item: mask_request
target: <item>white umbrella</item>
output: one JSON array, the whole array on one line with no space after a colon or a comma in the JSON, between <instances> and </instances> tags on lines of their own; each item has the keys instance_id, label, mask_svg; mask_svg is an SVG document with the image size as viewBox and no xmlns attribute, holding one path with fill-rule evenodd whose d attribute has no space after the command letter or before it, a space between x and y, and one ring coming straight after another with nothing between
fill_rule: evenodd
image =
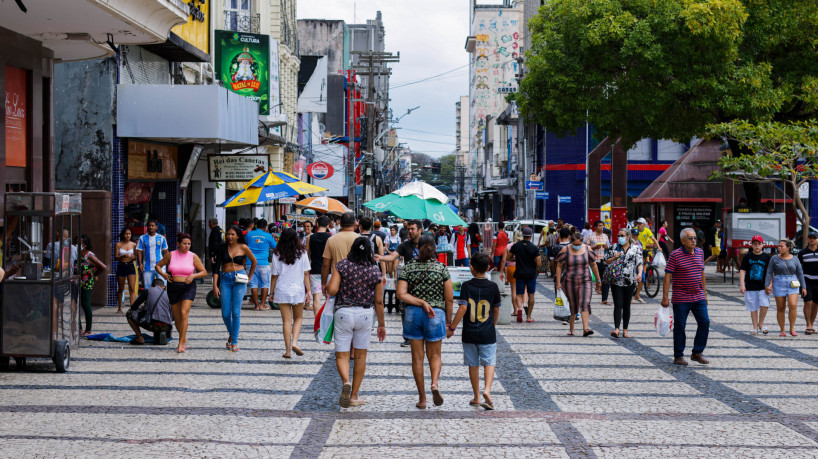
<instances>
[{"instance_id":1,"label":"white umbrella","mask_svg":"<svg viewBox=\"0 0 818 459\"><path fill-rule=\"evenodd\" d=\"M424 200L429 199L434 199L444 204L448 202L448 197L436 188L423 181L414 181L393 192L393 193L403 197L412 195L417 196Z\"/></svg>"}]
</instances>

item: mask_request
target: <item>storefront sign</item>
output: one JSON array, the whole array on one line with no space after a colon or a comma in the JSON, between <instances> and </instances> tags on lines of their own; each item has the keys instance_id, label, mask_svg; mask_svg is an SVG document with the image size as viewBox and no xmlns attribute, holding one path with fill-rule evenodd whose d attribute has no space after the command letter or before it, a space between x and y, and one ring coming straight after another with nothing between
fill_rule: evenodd
<instances>
[{"instance_id":1,"label":"storefront sign","mask_svg":"<svg viewBox=\"0 0 818 459\"><path fill-rule=\"evenodd\" d=\"M178 178L178 146L166 145L152 144L134 141L128 141L128 180L174 180Z\"/></svg>"},{"instance_id":2,"label":"storefront sign","mask_svg":"<svg viewBox=\"0 0 818 459\"><path fill-rule=\"evenodd\" d=\"M710 205L696 206L680 205L676 205L674 215L674 230L675 234L670 237L675 240L675 248L681 247L680 237L678 237L681 230L685 228L691 227L694 222L706 235L710 233L715 221L715 211L714 206Z\"/></svg>"},{"instance_id":3,"label":"storefront sign","mask_svg":"<svg viewBox=\"0 0 818 459\"><path fill-rule=\"evenodd\" d=\"M134 204L142 204L150 201L153 183L149 182L132 182L126 184L124 192L125 204L126 206Z\"/></svg>"},{"instance_id":4,"label":"storefront sign","mask_svg":"<svg viewBox=\"0 0 818 459\"><path fill-rule=\"evenodd\" d=\"M214 182L235 181L244 182L249 181L262 174L267 170L269 159L268 155L208 155L208 161L209 181Z\"/></svg>"},{"instance_id":5,"label":"storefront sign","mask_svg":"<svg viewBox=\"0 0 818 459\"><path fill-rule=\"evenodd\" d=\"M216 30L215 35L216 44L215 57L216 78L227 88L236 93L258 102L260 114L267 115L270 109L270 49L269 36L256 34Z\"/></svg>"},{"instance_id":6,"label":"storefront sign","mask_svg":"<svg viewBox=\"0 0 818 459\"><path fill-rule=\"evenodd\" d=\"M312 163L307 166L307 173L313 178L320 180L328 179L333 175L334 171L333 166L328 163L321 161L317 161L319 162Z\"/></svg>"},{"instance_id":7,"label":"storefront sign","mask_svg":"<svg viewBox=\"0 0 818 459\"><path fill-rule=\"evenodd\" d=\"M5 115L5 144L6 166L21 167L26 167L27 149L27 71L6 65L5 70L5 105L4 109Z\"/></svg>"}]
</instances>

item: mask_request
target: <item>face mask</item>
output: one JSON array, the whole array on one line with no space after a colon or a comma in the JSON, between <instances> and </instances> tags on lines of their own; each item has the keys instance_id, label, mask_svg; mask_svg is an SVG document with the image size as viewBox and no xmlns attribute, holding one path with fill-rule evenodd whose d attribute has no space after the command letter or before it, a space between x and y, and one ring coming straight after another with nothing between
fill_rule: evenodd
<instances>
[{"instance_id":1,"label":"face mask","mask_svg":"<svg viewBox=\"0 0 818 459\"><path fill-rule=\"evenodd\" d=\"M627 237L618 236L618 243L621 245L625 245L627 241Z\"/></svg>"},{"instance_id":2,"label":"face mask","mask_svg":"<svg viewBox=\"0 0 818 459\"><path fill-rule=\"evenodd\" d=\"M578 245L573 245L572 243L572 248L575 250L580 250L582 246L582 244Z\"/></svg>"}]
</instances>

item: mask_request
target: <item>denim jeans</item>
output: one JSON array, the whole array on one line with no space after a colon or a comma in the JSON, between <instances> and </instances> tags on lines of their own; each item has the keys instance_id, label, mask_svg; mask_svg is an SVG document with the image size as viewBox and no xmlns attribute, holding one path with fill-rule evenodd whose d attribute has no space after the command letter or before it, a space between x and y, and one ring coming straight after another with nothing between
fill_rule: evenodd
<instances>
[{"instance_id":1,"label":"denim jeans","mask_svg":"<svg viewBox=\"0 0 818 459\"><path fill-rule=\"evenodd\" d=\"M686 340L685 328L688 315L692 312L697 323L697 330L694 339L692 354L702 354L706 346L709 333L710 320L708 315L706 299L695 302L679 303L673 303L673 315L674 357L683 357Z\"/></svg>"},{"instance_id":2,"label":"denim jeans","mask_svg":"<svg viewBox=\"0 0 818 459\"><path fill-rule=\"evenodd\" d=\"M221 301L222 317L225 324L230 335L232 344L237 346L240 324L240 319L241 307L246 290L248 284L236 283L235 280L236 272L221 272L219 278L219 285L221 296Z\"/></svg>"}]
</instances>

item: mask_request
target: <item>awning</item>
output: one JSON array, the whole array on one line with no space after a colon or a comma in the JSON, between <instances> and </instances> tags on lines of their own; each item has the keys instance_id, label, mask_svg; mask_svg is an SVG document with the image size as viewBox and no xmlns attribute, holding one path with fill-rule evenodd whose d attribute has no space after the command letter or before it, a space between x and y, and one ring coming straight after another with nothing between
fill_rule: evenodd
<instances>
[{"instance_id":1,"label":"awning","mask_svg":"<svg viewBox=\"0 0 818 459\"><path fill-rule=\"evenodd\" d=\"M220 144L223 149L239 148L259 145L258 103L217 85L117 85L117 133L119 137L147 139L175 143Z\"/></svg>"},{"instance_id":2,"label":"awning","mask_svg":"<svg viewBox=\"0 0 818 459\"><path fill-rule=\"evenodd\" d=\"M722 140L700 140L654 181L637 197L632 200L636 203L666 203L670 202L701 203L709 202L718 203L722 202L722 181L709 179L713 172L719 169L718 162L722 154L721 150Z\"/></svg>"}]
</instances>

